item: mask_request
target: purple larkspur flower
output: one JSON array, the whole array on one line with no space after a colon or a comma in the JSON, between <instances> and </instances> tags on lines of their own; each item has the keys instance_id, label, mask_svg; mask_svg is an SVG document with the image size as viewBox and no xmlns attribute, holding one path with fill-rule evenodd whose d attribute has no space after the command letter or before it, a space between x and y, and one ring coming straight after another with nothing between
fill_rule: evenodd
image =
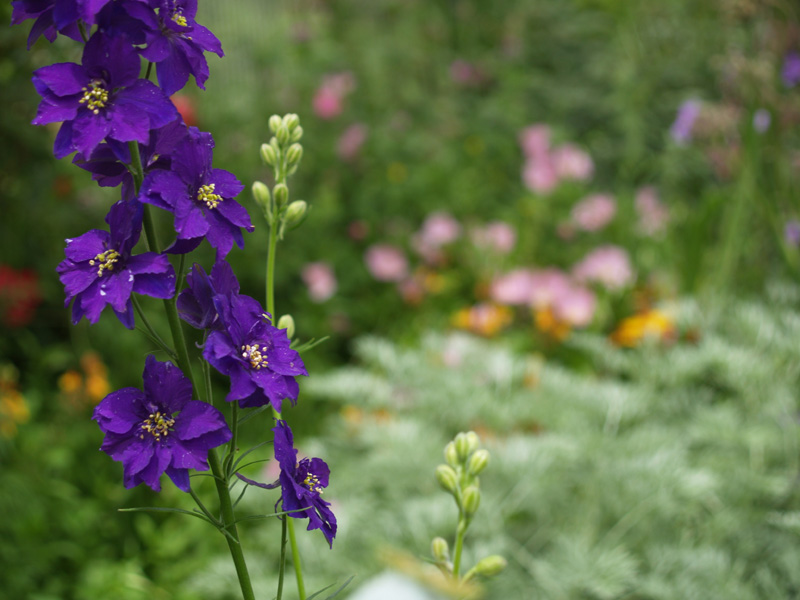
<instances>
[{"instance_id":1,"label":"purple larkspur flower","mask_svg":"<svg viewBox=\"0 0 800 600\"><path fill-rule=\"evenodd\" d=\"M208 65L203 52L213 52L220 57L224 55L219 40L206 28L196 23L197 0L150 0L150 6L158 10L158 17L144 32L146 47L140 51L143 57L156 64L156 71L159 84L166 94L171 95L184 87L190 75L194 76L197 85L203 89L209 74Z\"/></svg>"},{"instance_id":2,"label":"purple larkspur flower","mask_svg":"<svg viewBox=\"0 0 800 600\"><path fill-rule=\"evenodd\" d=\"M92 323L96 323L103 309L109 304L121 322L131 330L134 326L134 317L131 299L132 292L164 299L174 296L175 284L174 271L166 256L151 252L131 256L131 251L137 242L141 231L142 205L137 202L120 201L113 205L107 217L110 231L92 230L74 239L67 239L66 258L56 269L65 288L66 297L65 306L73 299L72 320L76 325L84 315Z\"/></svg>"},{"instance_id":3,"label":"purple larkspur flower","mask_svg":"<svg viewBox=\"0 0 800 600\"><path fill-rule=\"evenodd\" d=\"M123 38L110 38L102 33L96 33L86 44L81 65L74 63L59 63L43 67L34 72L33 83L42 98L33 124L40 125L63 121L55 141L53 154L60 159L76 150L87 157L106 138L122 142L135 141L145 144L149 142L150 130L165 126L178 117L177 110L167 96L152 82L139 78L140 60L134 48Z\"/></svg>"},{"instance_id":4,"label":"purple larkspur flower","mask_svg":"<svg viewBox=\"0 0 800 600\"><path fill-rule=\"evenodd\" d=\"M247 211L233 199L245 188L234 175L227 171L212 168L214 140L210 134L190 126L189 135L175 148L170 171L156 170L146 176L142 185L139 200L173 212L177 241L168 252L183 253L194 250L206 236L212 247L216 248L220 258L225 258L235 242L242 249L244 242L241 227L251 232L253 228Z\"/></svg>"},{"instance_id":5,"label":"purple larkspur flower","mask_svg":"<svg viewBox=\"0 0 800 600\"><path fill-rule=\"evenodd\" d=\"M239 401L240 407L258 407L269 403L280 413L283 400L288 399L294 404L297 399L299 388L295 376L308 374L298 352L290 348L290 341L285 330L274 327L270 321L270 317L256 300L244 295L214 295L213 301L222 324L221 329L210 332L202 355L218 371L230 377L231 385L226 401Z\"/></svg>"},{"instance_id":6,"label":"purple larkspur flower","mask_svg":"<svg viewBox=\"0 0 800 600\"><path fill-rule=\"evenodd\" d=\"M94 15L108 0L13 0L12 5L13 9L11 21L12 25L19 24L28 19L35 19L27 41L28 50L42 34L48 41L53 42L59 32L77 41L82 41L78 24L79 19L90 24L94 22Z\"/></svg>"},{"instance_id":7,"label":"purple larkspur flower","mask_svg":"<svg viewBox=\"0 0 800 600\"><path fill-rule=\"evenodd\" d=\"M239 284L230 265L224 261L217 261L213 267L210 274L206 274L202 267L195 263L192 270L186 277L188 287L180 292L177 302L177 307L180 317L192 326L199 329L219 329L223 327L213 300L214 296L219 295L229 296L239 293Z\"/></svg>"},{"instance_id":8,"label":"purple larkspur flower","mask_svg":"<svg viewBox=\"0 0 800 600\"><path fill-rule=\"evenodd\" d=\"M116 187L122 184L122 198L128 200L135 199L135 189L133 177L127 166L131 161L129 144L110 140L99 145L88 158L79 153L73 158L73 163L92 174L92 179L102 187ZM168 170L171 165L171 155L177 144L188 135L188 130L182 119L178 118L165 126L152 131L148 144L139 144L140 160L145 173L158 169Z\"/></svg>"},{"instance_id":9,"label":"purple larkspur flower","mask_svg":"<svg viewBox=\"0 0 800 600\"><path fill-rule=\"evenodd\" d=\"M695 99L690 99L683 102L679 108L676 118L671 127L670 132L673 139L679 144L684 144L691 140L692 132L695 122L700 114L701 108L701 102Z\"/></svg>"},{"instance_id":10,"label":"purple larkspur flower","mask_svg":"<svg viewBox=\"0 0 800 600\"><path fill-rule=\"evenodd\" d=\"M792 51L786 54L784 58L784 62L781 74L785 87L794 87L800 80L800 53Z\"/></svg>"},{"instance_id":11,"label":"purple larkspur flower","mask_svg":"<svg viewBox=\"0 0 800 600\"><path fill-rule=\"evenodd\" d=\"M192 385L179 369L169 362L160 362L149 354L143 374L143 390L131 387L113 392L104 398L94 410L93 417L106 436L100 449L116 460L123 463L125 488L131 488L143 483L160 492L160 477L164 473L183 491L190 492L189 469L204 471L209 469L207 461L208 451L229 441L232 435L221 412L209 404L192 399Z\"/></svg>"},{"instance_id":12,"label":"purple larkspur flower","mask_svg":"<svg viewBox=\"0 0 800 600\"><path fill-rule=\"evenodd\" d=\"M274 455L280 466L281 502L283 511L291 511L288 516L295 518L309 518L307 530L320 529L331 547L337 530L336 518L329 507L330 503L322 499L321 494L328 485L330 471L328 465L320 458L303 458L298 462L297 457L298 451L294 448L292 431L284 421L279 420L274 429Z\"/></svg>"}]
</instances>

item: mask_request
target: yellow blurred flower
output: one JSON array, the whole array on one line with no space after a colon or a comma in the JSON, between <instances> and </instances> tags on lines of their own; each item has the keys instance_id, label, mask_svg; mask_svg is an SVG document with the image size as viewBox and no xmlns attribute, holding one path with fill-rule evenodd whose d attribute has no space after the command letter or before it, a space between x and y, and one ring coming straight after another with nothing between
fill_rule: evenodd
<instances>
[{"instance_id":1,"label":"yellow blurred flower","mask_svg":"<svg viewBox=\"0 0 800 600\"><path fill-rule=\"evenodd\" d=\"M404 182L408 176L408 170L405 164L398 162L392 162L387 169L387 178L390 183L397 184Z\"/></svg>"},{"instance_id":2,"label":"yellow blurred flower","mask_svg":"<svg viewBox=\"0 0 800 600\"><path fill-rule=\"evenodd\" d=\"M534 321L537 329L547 335L558 341L562 341L567 338L571 329L569 323L556 317L552 309L548 307L534 310Z\"/></svg>"},{"instance_id":3,"label":"yellow blurred flower","mask_svg":"<svg viewBox=\"0 0 800 600\"><path fill-rule=\"evenodd\" d=\"M110 391L107 368L96 352L86 352L80 357L81 372L74 370L69 370L63 373L58 379L58 386L63 398L76 409L88 404L93 405L99 403Z\"/></svg>"},{"instance_id":4,"label":"yellow blurred flower","mask_svg":"<svg viewBox=\"0 0 800 600\"><path fill-rule=\"evenodd\" d=\"M622 347L636 347L644 340L654 340L662 342L675 340L676 332L674 323L670 317L658 310L650 310L628 317L619 323L617 328L610 336L611 341L616 345Z\"/></svg>"},{"instance_id":5,"label":"yellow blurred flower","mask_svg":"<svg viewBox=\"0 0 800 600\"><path fill-rule=\"evenodd\" d=\"M17 433L17 425L22 424L28 421L30 417L30 412L26 401L24 397L17 388L16 370L12 367L3 367L0 371L0 436L11 438Z\"/></svg>"},{"instance_id":6,"label":"yellow blurred flower","mask_svg":"<svg viewBox=\"0 0 800 600\"><path fill-rule=\"evenodd\" d=\"M512 311L507 307L489 303L483 303L459 310L452 316L452 324L456 327L487 337L493 337L506 327L511 324L513 317Z\"/></svg>"}]
</instances>

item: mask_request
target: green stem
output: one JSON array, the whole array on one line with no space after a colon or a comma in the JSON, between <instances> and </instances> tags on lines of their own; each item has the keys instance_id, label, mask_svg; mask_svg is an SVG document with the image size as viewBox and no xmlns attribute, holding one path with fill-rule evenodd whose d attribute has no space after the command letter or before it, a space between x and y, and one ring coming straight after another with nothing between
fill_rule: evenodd
<instances>
[{"instance_id":1,"label":"green stem","mask_svg":"<svg viewBox=\"0 0 800 600\"><path fill-rule=\"evenodd\" d=\"M459 574L464 538L467 528L467 520L460 516L456 534L453 565L453 576L457 581Z\"/></svg>"},{"instance_id":2,"label":"green stem","mask_svg":"<svg viewBox=\"0 0 800 600\"><path fill-rule=\"evenodd\" d=\"M277 317L274 313L275 308L274 293L274 282L275 260L277 241L277 228L278 214L272 214L272 222L270 226L270 233L267 260L266 283L266 306L267 312L271 315L274 325L277 321Z\"/></svg>"},{"instance_id":3,"label":"green stem","mask_svg":"<svg viewBox=\"0 0 800 600\"><path fill-rule=\"evenodd\" d=\"M220 510L222 518L222 525L227 533L226 538L231 556L235 566L244 600L255 600L254 594L242 547L240 543L227 480L223 471L216 449L209 449L208 462L213 475L220 503ZM164 299L164 305L177 354L178 365L191 382L193 389L197 390L193 376L186 342L178 315L175 302ZM152 252L161 252L149 205L144 208L143 225L148 246ZM131 156L134 182L137 195L143 180L143 171L137 142L129 142Z\"/></svg>"},{"instance_id":4,"label":"green stem","mask_svg":"<svg viewBox=\"0 0 800 600\"><path fill-rule=\"evenodd\" d=\"M299 599L301 600L305 600L306 596L303 576L301 566L299 549L297 545L295 533L294 522L291 517L287 519L288 531L292 554L293 563L295 568L296 579Z\"/></svg>"},{"instance_id":5,"label":"green stem","mask_svg":"<svg viewBox=\"0 0 800 600\"><path fill-rule=\"evenodd\" d=\"M276 600L281 600L282 596L284 577L286 553L287 531L287 523L290 519L288 515L284 515L282 523L281 547L279 569L279 576Z\"/></svg>"}]
</instances>

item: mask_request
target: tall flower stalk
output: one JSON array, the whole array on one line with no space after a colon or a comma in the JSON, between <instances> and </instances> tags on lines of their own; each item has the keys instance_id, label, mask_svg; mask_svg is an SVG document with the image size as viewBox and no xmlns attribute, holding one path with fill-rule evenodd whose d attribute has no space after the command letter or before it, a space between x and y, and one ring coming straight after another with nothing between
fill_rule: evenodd
<instances>
[{"instance_id":1,"label":"tall flower stalk","mask_svg":"<svg viewBox=\"0 0 800 600\"><path fill-rule=\"evenodd\" d=\"M302 128L296 115L269 119L274 136L261 154L276 171L273 192L258 182L253 191L271 229L267 256L266 311L258 301L242 293L226 257L234 247L244 248L244 233L254 230L246 209L235 200L244 187L233 174L213 167L214 140L211 134L185 125L169 97L193 78L202 88L209 75L204 52L223 56L221 45L212 32L196 22L197 0L13 0L14 25L34 18L28 46L42 36L52 42L61 34L85 45L81 63L60 63L40 68L33 74L33 84L42 99L33 124L61 123L52 151L58 159L74 154L73 161L103 187L120 187L120 200L109 208L107 229L95 229L66 241L66 258L57 268L75 324L84 318L95 324L107 306L127 329L139 328L169 360L162 363L152 353L145 361L142 388L126 388L113 392L100 402L93 416L105 436L101 449L123 465L123 484L128 488L144 484L159 492L164 474L181 490L190 495L198 507L192 511L179 508L165 509L207 520L226 538L244 600L255 598L239 533L232 492L239 485L239 500L250 487L281 490L274 513L244 517L283 519L278 597L282 595L284 547L289 538L300 599L306 598L293 519L308 519L308 529L320 529L331 546L336 533L336 520L322 494L331 474L323 459L297 458L291 431L283 415L287 404L294 405L300 393L296 377L308 375L300 354L314 344L293 346L294 323L287 315L275 325L274 280L277 241L304 219L305 202L288 203L287 179L300 164ZM239 426L268 407L272 410L274 436L274 455L281 467L280 480L264 485L242 475L242 459L258 447L238 451ZM172 342L155 329L138 302L139 293L162 299ZM211 367L229 381L230 420L213 405ZM218 509L211 510L190 483L196 471L209 471L217 493ZM216 262L208 272L196 263L186 272L186 256L206 241L216 250ZM164 247L156 235L156 211L171 214L176 237ZM201 357L191 355L181 321L203 332ZM203 389L198 387L192 363L201 360ZM136 253L142 231L148 251ZM140 79L142 59L147 61L146 76Z\"/></svg>"}]
</instances>

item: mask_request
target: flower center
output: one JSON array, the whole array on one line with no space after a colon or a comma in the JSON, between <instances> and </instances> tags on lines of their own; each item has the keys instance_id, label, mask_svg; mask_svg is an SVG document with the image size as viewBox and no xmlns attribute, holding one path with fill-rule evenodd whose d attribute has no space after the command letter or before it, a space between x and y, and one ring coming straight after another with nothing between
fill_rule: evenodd
<instances>
[{"instance_id":1,"label":"flower center","mask_svg":"<svg viewBox=\"0 0 800 600\"><path fill-rule=\"evenodd\" d=\"M115 250L111 249L94 256L96 257L88 262L92 266L98 265L98 269L97 273L98 277L102 277L104 270L113 271L115 263L119 262L120 254Z\"/></svg>"},{"instance_id":2,"label":"flower center","mask_svg":"<svg viewBox=\"0 0 800 600\"><path fill-rule=\"evenodd\" d=\"M180 10L173 12L171 19L174 22L178 25L185 28L188 24L187 20L182 14Z\"/></svg>"},{"instance_id":3,"label":"flower center","mask_svg":"<svg viewBox=\"0 0 800 600\"><path fill-rule=\"evenodd\" d=\"M214 193L215 189L215 184L210 184L202 185L199 189L197 195L197 200L201 202L205 202L209 209L214 209L223 199L221 196Z\"/></svg>"},{"instance_id":4,"label":"flower center","mask_svg":"<svg viewBox=\"0 0 800 600\"><path fill-rule=\"evenodd\" d=\"M162 414L159 412L155 412L150 414L148 419L144 420L141 425L140 439L144 439L145 435L145 432L150 434L154 437L156 441L161 441L162 436L166 437L171 429L174 425L175 419Z\"/></svg>"},{"instance_id":5,"label":"flower center","mask_svg":"<svg viewBox=\"0 0 800 600\"><path fill-rule=\"evenodd\" d=\"M263 346L259 347L257 344L251 345L242 345L242 358L249 361L251 367L257 370L267 366L268 362L266 357L267 347Z\"/></svg>"},{"instance_id":6,"label":"flower center","mask_svg":"<svg viewBox=\"0 0 800 600\"><path fill-rule=\"evenodd\" d=\"M85 104L88 109L96 115L99 114L99 109L105 107L109 97L108 91L102 86L102 81L98 80L94 80L90 82L88 87L83 87L82 90L84 92L83 96L79 101L80 104Z\"/></svg>"},{"instance_id":7,"label":"flower center","mask_svg":"<svg viewBox=\"0 0 800 600\"><path fill-rule=\"evenodd\" d=\"M323 489L320 485L319 478L311 473L308 473L302 485L306 486L309 490L315 492L319 494L323 494Z\"/></svg>"}]
</instances>

